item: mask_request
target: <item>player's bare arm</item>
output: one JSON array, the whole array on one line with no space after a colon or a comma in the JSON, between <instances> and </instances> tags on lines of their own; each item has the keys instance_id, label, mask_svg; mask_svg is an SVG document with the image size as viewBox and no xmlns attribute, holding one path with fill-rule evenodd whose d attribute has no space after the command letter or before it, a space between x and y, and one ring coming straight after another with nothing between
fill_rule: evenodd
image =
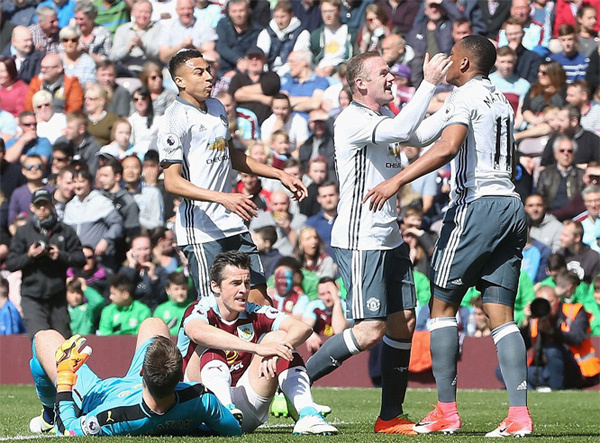
<instances>
[{"instance_id":1,"label":"player's bare arm","mask_svg":"<svg viewBox=\"0 0 600 443\"><path fill-rule=\"evenodd\" d=\"M464 125L456 124L446 128L442 133L441 139L430 149L426 153L405 169L390 179L383 182L368 192L362 202L363 204L370 200L369 209L373 211L381 210L384 204L391 196L395 195L402 186L445 165L453 159L458 153L467 135L467 129Z\"/></svg>"},{"instance_id":2,"label":"player's bare arm","mask_svg":"<svg viewBox=\"0 0 600 443\"><path fill-rule=\"evenodd\" d=\"M245 341L234 335L215 327L200 319L196 319L189 322L184 329L187 336L197 344L205 348L244 352L256 354L263 357L276 357L285 359L291 362L292 358L291 350L293 346L287 341L264 343L266 344L254 343Z\"/></svg>"},{"instance_id":3,"label":"player's bare arm","mask_svg":"<svg viewBox=\"0 0 600 443\"><path fill-rule=\"evenodd\" d=\"M241 172L249 173L268 178L277 179L292 193L292 198L297 201L301 201L308 196L308 190L302 181L288 174L283 171L261 163L248 156L234 148L230 141L229 148L230 156L233 168Z\"/></svg>"},{"instance_id":4,"label":"player's bare arm","mask_svg":"<svg viewBox=\"0 0 600 443\"><path fill-rule=\"evenodd\" d=\"M223 193L206 189L196 186L181 176L182 167L180 163L166 163L164 166L164 175L165 187L168 192L188 199L220 203L233 213L240 216L243 220L248 221L257 216L257 208L250 198L250 197L240 193Z\"/></svg>"}]
</instances>

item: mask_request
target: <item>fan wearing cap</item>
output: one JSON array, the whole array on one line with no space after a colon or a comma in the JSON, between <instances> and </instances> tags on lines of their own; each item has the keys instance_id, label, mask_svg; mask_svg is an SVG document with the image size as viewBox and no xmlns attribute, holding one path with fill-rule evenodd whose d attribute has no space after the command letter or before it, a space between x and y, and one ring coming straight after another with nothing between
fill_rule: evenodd
<instances>
[{"instance_id":1,"label":"fan wearing cap","mask_svg":"<svg viewBox=\"0 0 600 443\"><path fill-rule=\"evenodd\" d=\"M57 220L51 193L46 189L41 188L33 191L30 209L33 215L24 225L17 230L12 240L9 254L6 260L6 269L10 271L22 270L21 301L28 336L32 339L36 332L43 329L55 329L66 336L70 336L69 319L66 301L66 272L68 267L81 267L86 263L82 248L76 233L72 228Z\"/></svg>"},{"instance_id":2,"label":"fan wearing cap","mask_svg":"<svg viewBox=\"0 0 600 443\"><path fill-rule=\"evenodd\" d=\"M278 75L273 72L265 72L264 68L266 61L266 56L262 49L254 45L247 50L245 56L247 70L244 72L239 72L232 78L229 91L236 100L239 106L245 108L249 109L255 113L261 125L271 113L271 107L273 100L273 96L280 92L280 79Z\"/></svg>"},{"instance_id":3,"label":"fan wearing cap","mask_svg":"<svg viewBox=\"0 0 600 443\"><path fill-rule=\"evenodd\" d=\"M411 84L412 69L407 65L400 63L396 63L391 67L390 71L394 77L394 84L393 88L394 96L394 103L398 109L400 109L411 100L415 93L415 89Z\"/></svg>"}]
</instances>

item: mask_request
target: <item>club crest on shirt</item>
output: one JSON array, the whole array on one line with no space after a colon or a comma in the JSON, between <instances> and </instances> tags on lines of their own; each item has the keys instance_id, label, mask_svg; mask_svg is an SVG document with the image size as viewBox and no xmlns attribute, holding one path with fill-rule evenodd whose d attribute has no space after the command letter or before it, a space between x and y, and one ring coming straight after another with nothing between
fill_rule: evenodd
<instances>
[{"instance_id":1,"label":"club crest on shirt","mask_svg":"<svg viewBox=\"0 0 600 443\"><path fill-rule=\"evenodd\" d=\"M368 299L366 303L367 309L373 312L375 312L379 310L380 306L380 300L374 297L372 297Z\"/></svg>"},{"instance_id":2,"label":"club crest on shirt","mask_svg":"<svg viewBox=\"0 0 600 443\"><path fill-rule=\"evenodd\" d=\"M398 158L400 157L401 149L401 144L399 143L393 143L388 145L388 154L391 155L392 155Z\"/></svg>"},{"instance_id":3,"label":"club crest on shirt","mask_svg":"<svg viewBox=\"0 0 600 443\"><path fill-rule=\"evenodd\" d=\"M246 324L237 327L238 337L243 340L248 342L252 340L254 337L254 332L253 325L251 324Z\"/></svg>"}]
</instances>

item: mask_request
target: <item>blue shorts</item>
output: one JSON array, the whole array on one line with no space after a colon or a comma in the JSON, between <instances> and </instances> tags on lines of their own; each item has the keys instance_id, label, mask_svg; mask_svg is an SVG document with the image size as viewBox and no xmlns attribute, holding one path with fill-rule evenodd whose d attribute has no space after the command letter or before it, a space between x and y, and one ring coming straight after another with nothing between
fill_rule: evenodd
<instances>
[{"instance_id":1,"label":"blue shorts","mask_svg":"<svg viewBox=\"0 0 600 443\"><path fill-rule=\"evenodd\" d=\"M263 285L267 284L262 263L260 259L258 250L252 240L249 232L240 234L218 240L200 244L190 245L184 246L183 251L188 259L190 272L192 276L193 281L198 293L197 299L213 295L210 285L209 269L217 255L222 252L234 250L248 254L251 260L251 282L252 286Z\"/></svg>"},{"instance_id":2,"label":"blue shorts","mask_svg":"<svg viewBox=\"0 0 600 443\"><path fill-rule=\"evenodd\" d=\"M126 382L137 381L141 384L142 380L141 372L146 352L153 339L151 338L145 342L137 349L135 353L128 371L125 377L114 377L103 380L99 377L85 364L77 371L77 380L72 392L74 401L79 409L85 413L92 410L104 402L106 398L114 398L121 392ZM110 394L116 394L115 397Z\"/></svg>"},{"instance_id":3,"label":"blue shorts","mask_svg":"<svg viewBox=\"0 0 600 443\"><path fill-rule=\"evenodd\" d=\"M370 319L385 319L388 315L397 312L416 308L416 295L411 262L409 256L409 247L404 243L393 250L353 250L334 248L344 284L348 290L346 301L346 317L353 320Z\"/></svg>"},{"instance_id":4,"label":"blue shorts","mask_svg":"<svg viewBox=\"0 0 600 443\"><path fill-rule=\"evenodd\" d=\"M521 202L518 198L502 197L484 197L464 205L451 207L445 215L442 229L431 261L431 283L434 297L452 304L459 304L468 289L474 285L482 294L484 303L496 303L513 306L517 291L522 259L522 251L526 242L527 233L525 213ZM498 287L502 289L486 291L491 287Z\"/></svg>"}]
</instances>

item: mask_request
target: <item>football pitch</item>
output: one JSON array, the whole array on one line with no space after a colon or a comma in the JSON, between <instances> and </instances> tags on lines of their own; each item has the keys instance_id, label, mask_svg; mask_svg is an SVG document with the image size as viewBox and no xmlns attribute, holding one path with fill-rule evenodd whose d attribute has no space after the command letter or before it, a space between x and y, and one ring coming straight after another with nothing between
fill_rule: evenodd
<instances>
[{"instance_id":1,"label":"football pitch","mask_svg":"<svg viewBox=\"0 0 600 443\"><path fill-rule=\"evenodd\" d=\"M241 440L232 438L213 438L119 437L117 441L146 443L163 442L180 443L194 441L242 441L246 443L315 442L373 442L414 441L433 442L486 441L483 434L495 428L506 415L507 407L506 393L501 391L459 391L459 409L463 423L462 431L454 436L436 435L398 436L376 435L371 431L378 412L380 391L376 389L340 388L314 388L314 397L317 402L331 406L334 412L327 419L340 429L340 436L292 436L292 419L270 417L269 422L253 434L243 436ZM529 438L534 443L557 442L600 442L600 392L567 391L563 392L542 393L532 392L529 397L529 404L534 421L535 431ZM32 386L11 386L1 385L0 390L0 442L26 441L31 442L37 441L48 442L49 436L39 437L29 433L28 426L30 418L39 413L41 409ZM411 390L407 393L406 410L414 420L425 416L432 409L430 405L436 401L436 392L431 390ZM91 437L68 437L71 442L89 441Z\"/></svg>"}]
</instances>

